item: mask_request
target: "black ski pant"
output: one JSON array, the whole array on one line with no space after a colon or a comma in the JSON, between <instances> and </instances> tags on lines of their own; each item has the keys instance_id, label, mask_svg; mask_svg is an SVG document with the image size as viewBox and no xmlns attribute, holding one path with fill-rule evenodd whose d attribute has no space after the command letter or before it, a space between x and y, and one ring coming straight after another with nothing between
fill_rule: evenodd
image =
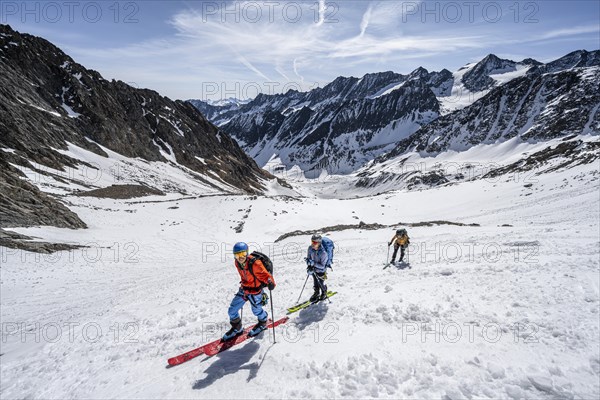
<instances>
[{"instance_id":1,"label":"black ski pant","mask_svg":"<svg viewBox=\"0 0 600 400\"><path fill-rule=\"evenodd\" d=\"M314 280L313 286L315 293L318 293L321 289L326 295L327 291L327 286L325 283L325 272L321 273L315 272L313 274L313 282ZM322 285L322 290L321 288Z\"/></svg>"},{"instance_id":2,"label":"black ski pant","mask_svg":"<svg viewBox=\"0 0 600 400\"><path fill-rule=\"evenodd\" d=\"M401 261L402 261L405 253L405 246L399 246L401 245L396 246L395 244L394 248L394 252L393 253L391 262L394 263L396 258L399 247L401 249L400 260Z\"/></svg>"}]
</instances>

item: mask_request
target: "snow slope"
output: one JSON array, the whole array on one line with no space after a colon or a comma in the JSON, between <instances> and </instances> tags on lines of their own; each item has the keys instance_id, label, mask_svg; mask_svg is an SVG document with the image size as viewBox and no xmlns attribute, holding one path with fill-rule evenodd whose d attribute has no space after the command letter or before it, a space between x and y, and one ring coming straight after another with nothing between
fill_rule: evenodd
<instances>
[{"instance_id":1,"label":"snow slope","mask_svg":"<svg viewBox=\"0 0 600 400\"><path fill-rule=\"evenodd\" d=\"M457 110L462 109L472 104L479 99L485 96L490 90L483 90L479 92L472 92L466 87L462 81L464 75L472 69L478 63L471 63L454 72L453 75L453 81L454 83L452 87L450 96L438 96L438 100L440 103L440 107L441 115L445 115Z\"/></svg>"},{"instance_id":2,"label":"snow slope","mask_svg":"<svg viewBox=\"0 0 600 400\"><path fill-rule=\"evenodd\" d=\"M600 397L598 233L600 229L597 163L537 177L528 187L518 176L491 181L479 180L423 191L390 193L347 200L316 197L256 197L214 194L192 198L174 194L129 200L87 198L65 195L66 202L90 227L79 231L43 227L14 230L46 240L90 246L79 250L42 255L2 248L0 273L2 334L0 357L0 398L493 398L584 399ZM273 294L276 318L297 300L306 275L303 259L310 235L292 236L274 243L284 233L362 222L395 226L372 230L360 228L325 231L337 244L333 271L329 273L329 288L340 292L330 300L301 312L276 332L277 344L270 343L270 332L211 358L200 357L175 368L166 368L166 360L221 335L227 328L227 308L239 281L230 253L234 242L243 240L273 256L278 286ZM410 267L383 269L390 239L397 224L439 220L480 226L435 225L407 227L411 238ZM321 183L306 181L300 190L309 196ZM255 321L247 306L244 312L245 326ZM302 297L310 296L310 283Z\"/></svg>"},{"instance_id":3,"label":"snow slope","mask_svg":"<svg viewBox=\"0 0 600 400\"><path fill-rule=\"evenodd\" d=\"M474 92L468 89L463 82L463 77L477 65L477 63L470 63L463 67L453 73L453 84L450 96L438 96L438 100L440 104L441 115L445 115L457 110L462 109L472 104L476 101L482 98L492 90L488 89ZM517 63L514 70L501 70L489 75L495 82L496 87L507 83L514 79L524 76L531 68L531 66Z\"/></svg>"}]
</instances>

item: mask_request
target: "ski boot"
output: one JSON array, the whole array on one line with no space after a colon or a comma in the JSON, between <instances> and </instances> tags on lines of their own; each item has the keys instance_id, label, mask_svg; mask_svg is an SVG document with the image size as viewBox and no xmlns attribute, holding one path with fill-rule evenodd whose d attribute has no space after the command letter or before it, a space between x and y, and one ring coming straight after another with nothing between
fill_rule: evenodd
<instances>
[{"instance_id":1,"label":"ski boot","mask_svg":"<svg viewBox=\"0 0 600 400\"><path fill-rule=\"evenodd\" d=\"M320 289L315 287L313 295L310 297L309 301L313 303L314 303L320 300Z\"/></svg>"},{"instance_id":2,"label":"ski boot","mask_svg":"<svg viewBox=\"0 0 600 400\"><path fill-rule=\"evenodd\" d=\"M261 321L259 320L257 324L249 331L248 335L249 337L253 337L257 335L263 331L266 330L267 323L266 319L265 321Z\"/></svg>"},{"instance_id":3,"label":"ski boot","mask_svg":"<svg viewBox=\"0 0 600 400\"><path fill-rule=\"evenodd\" d=\"M231 329L225 333L222 339L222 341L227 341L232 339L237 336L243 332L243 328L241 320L241 318L237 318L237 319L230 321L231 327Z\"/></svg>"},{"instance_id":4,"label":"ski boot","mask_svg":"<svg viewBox=\"0 0 600 400\"><path fill-rule=\"evenodd\" d=\"M320 301L327 299L327 286L324 285L322 292L319 298L319 302Z\"/></svg>"}]
</instances>

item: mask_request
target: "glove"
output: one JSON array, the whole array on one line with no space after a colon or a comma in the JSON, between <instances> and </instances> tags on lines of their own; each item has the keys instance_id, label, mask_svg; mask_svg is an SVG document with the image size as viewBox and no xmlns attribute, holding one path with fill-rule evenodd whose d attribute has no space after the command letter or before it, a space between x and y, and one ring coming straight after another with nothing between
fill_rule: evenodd
<instances>
[{"instance_id":1,"label":"glove","mask_svg":"<svg viewBox=\"0 0 600 400\"><path fill-rule=\"evenodd\" d=\"M309 265L306 270L308 274L310 274L314 273L314 266L311 266Z\"/></svg>"},{"instance_id":2,"label":"glove","mask_svg":"<svg viewBox=\"0 0 600 400\"><path fill-rule=\"evenodd\" d=\"M269 281L267 286L269 290L272 290L270 291L274 290L275 286L276 286L274 282L270 281Z\"/></svg>"}]
</instances>

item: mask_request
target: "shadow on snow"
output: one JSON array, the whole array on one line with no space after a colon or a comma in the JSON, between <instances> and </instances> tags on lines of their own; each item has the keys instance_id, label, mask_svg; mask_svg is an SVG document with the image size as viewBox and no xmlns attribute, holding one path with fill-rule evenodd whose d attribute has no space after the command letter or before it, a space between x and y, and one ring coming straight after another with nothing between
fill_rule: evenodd
<instances>
[{"instance_id":1,"label":"shadow on snow","mask_svg":"<svg viewBox=\"0 0 600 400\"><path fill-rule=\"evenodd\" d=\"M324 300L317 303L309 307L298 312L298 317L292 322L298 330L304 330L308 326L314 323L322 321L326 315L328 310L328 301Z\"/></svg>"},{"instance_id":2,"label":"shadow on snow","mask_svg":"<svg viewBox=\"0 0 600 400\"><path fill-rule=\"evenodd\" d=\"M258 370L262 364L256 362L247 364L258 351L260 347L259 343L253 340L242 347L234 350L228 350L216 355L218 359L214 362L204 371L208 375L193 385L193 389L203 389L208 387L225 376L246 369L250 371L249 375L247 379L248 382L256 377Z\"/></svg>"}]
</instances>

